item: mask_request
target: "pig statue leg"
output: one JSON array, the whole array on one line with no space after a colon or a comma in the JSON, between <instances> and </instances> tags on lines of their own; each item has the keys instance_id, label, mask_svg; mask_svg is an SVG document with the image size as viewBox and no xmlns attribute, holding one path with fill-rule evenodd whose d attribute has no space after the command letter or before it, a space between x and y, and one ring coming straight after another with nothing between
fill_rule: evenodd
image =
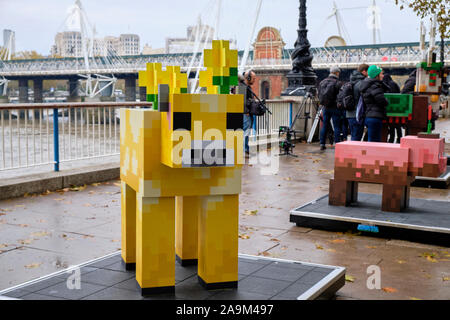
<instances>
[{"instance_id":1,"label":"pig statue leg","mask_svg":"<svg viewBox=\"0 0 450 320\"><path fill-rule=\"evenodd\" d=\"M329 190L329 205L342 206L347 206L353 203L357 202L358 186L358 182L345 180L340 180L330 179Z\"/></svg>"},{"instance_id":2,"label":"pig statue leg","mask_svg":"<svg viewBox=\"0 0 450 320\"><path fill-rule=\"evenodd\" d=\"M410 187L403 185L394 185L384 184L382 194L382 210L392 212L400 212L409 206L409 201Z\"/></svg>"}]
</instances>

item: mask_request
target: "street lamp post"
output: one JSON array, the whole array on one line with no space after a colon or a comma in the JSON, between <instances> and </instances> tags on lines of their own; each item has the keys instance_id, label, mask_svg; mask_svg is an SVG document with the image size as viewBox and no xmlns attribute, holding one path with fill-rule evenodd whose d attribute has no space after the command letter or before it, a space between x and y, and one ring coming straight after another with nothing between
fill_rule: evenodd
<instances>
[{"instance_id":1,"label":"street lamp post","mask_svg":"<svg viewBox=\"0 0 450 320\"><path fill-rule=\"evenodd\" d=\"M284 96L305 96L307 92L315 91L316 85L317 77L312 67L313 56L310 51L311 46L307 38L307 32L306 25L307 27L306 10L306 0L299 0L300 6L298 37L295 43L295 48L291 55L292 61L292 70L287 74L288 82L288 88L281 94Z\"/></svg>"}]
</instances>

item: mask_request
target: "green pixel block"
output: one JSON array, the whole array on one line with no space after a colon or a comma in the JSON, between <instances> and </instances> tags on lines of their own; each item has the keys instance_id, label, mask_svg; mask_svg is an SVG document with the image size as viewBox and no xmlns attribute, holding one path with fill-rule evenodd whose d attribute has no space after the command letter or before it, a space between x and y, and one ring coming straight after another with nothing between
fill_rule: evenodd
<instances>
[{"instance_id":1,"label":"green pixel block","mask_svg":"<svg viewBox=\"0 0 450 320\"><path fill-rule=\"evenodd\" d=\"M388 100L389 104L386 109L387 115L389 117L407 117L412 114L413 100L413 96L409 94L385 94L386 99Z\"/></svg>"},{"instance_id":2,"label":"green pixel block","mask_svg":"<svg viewBox=\"0 0 450 320\"><path fill-rule=\"evenodd\" d=\"M219 93L222 94L228 94L230 93L230 89L229 85L222 85L224 86L220 86L219 89Z\"/></svg>"},{"instance_id":3,"label":"green pixel block","mask_svg":"<svg viewBox=\"0 0 450 320\"><path fill-rule=\"evenodd\" d=\"M439 62L440 63L436 62L431 64L431 68L430 66L429 68L427 62L421 62L417 64L416 67L421 68L427 71L437 70L441 70L443 66L443 64Z\"/></svg>"},{"instance_id":4,"label":"green pixel block","mask_svg":"<svg viewBox=\"0 0 450 320\"><path fill-rule=\"evenodd\" d=\"M188 92L187 88L181 88L180 91L181 89L181 93L188 93Z\"/></svg>"},{"instance_id":5,"label":"green pixel block","mask_svg":"<svg viewBox=\"0 0 450 320\"><path fill-rule=\"evenodd\" d=\"M238 69L236 68L230 68L229 71L230 77L232 76L236 76L237 78L238 74Z\"/></svg>"}]
</instances>

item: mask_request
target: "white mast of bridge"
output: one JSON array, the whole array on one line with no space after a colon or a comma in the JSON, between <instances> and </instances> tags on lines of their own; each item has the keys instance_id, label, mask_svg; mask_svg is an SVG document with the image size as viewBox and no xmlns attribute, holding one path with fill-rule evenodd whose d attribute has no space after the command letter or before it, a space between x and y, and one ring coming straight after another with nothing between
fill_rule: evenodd
<instances>
[{"instance_id":1,"label":"white mast of bridge","mask_svg":"<svg viewBox=\"0 0 450 320\"><path fill-rule=\"evenodd\" d=\"M112 94L117 80L114 75L108 76L89 73L92 69L90 61L90 58L94 58L94 54L100 54L105 56L105 60L110 64L111 69L115 69L121 66L120 59L117 64L117 59L112 59L109 57L110 53L104 42L98 41L95 38L96 33L95 28L91 24L83 7L80 0L76 0L74 5L69 9L69 13L65 20L67 28L72 29L79 30L81 37L81 51L84 61L84 65L87 72L86 74L79 74L79 77L84 78L84 89L81 85L85 95L91 98L99 94L110 86L113 87ZM95 42L99 46L105 47L99 49L100 52L94 52L94 46ZM95 65L95 58L91 60Z\"/></svg>"}]
</instances>

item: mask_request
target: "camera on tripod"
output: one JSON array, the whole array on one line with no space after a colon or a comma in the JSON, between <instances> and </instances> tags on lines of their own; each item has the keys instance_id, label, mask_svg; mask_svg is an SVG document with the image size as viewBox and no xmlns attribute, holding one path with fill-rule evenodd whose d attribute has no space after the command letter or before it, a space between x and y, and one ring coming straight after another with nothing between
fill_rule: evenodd
<instances>
[{"instance_id":1,"label":"camera on tripod","mask_svg":"<svg viewBox=\"0 0 450 320\"><path fill-rule=\"evenodd\" d=\"M283 153L279 155L292 155L293 151L293 149L295 146L293 142L292 141L292 136L294 136L294 140L296 139L295 130L294 130L287 126L280 126L279 129L279 137L283 134L285 134L285 140L280 140L279 142L279 146L283 151Z\"/></svg>"}]
</instances>

